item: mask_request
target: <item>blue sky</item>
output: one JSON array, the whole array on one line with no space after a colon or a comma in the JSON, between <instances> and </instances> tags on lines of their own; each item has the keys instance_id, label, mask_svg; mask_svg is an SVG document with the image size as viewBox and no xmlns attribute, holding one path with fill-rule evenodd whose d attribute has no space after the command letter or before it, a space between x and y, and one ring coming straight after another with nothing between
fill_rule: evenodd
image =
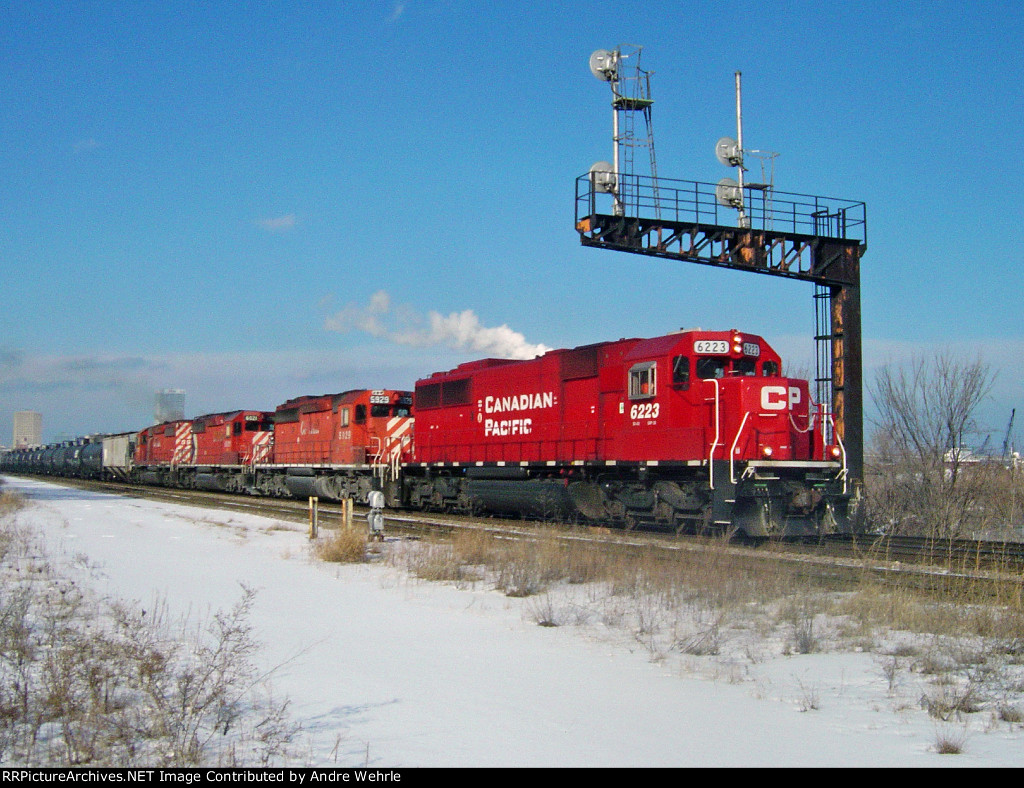
<instances>
[{"instance_id":1,"label":"blue sky","mask_svg":"<svg viewBox=\"0 0 1024 788\"><path fill-rule=\"evenodd\" d=\"M362 387L411 387L417 377L493 352L452 342L453 330L491 329L529 344L562 347L689 327L738 328L762 335L800 368L812 357L813 310L810 285L582 248L573 227L574 178L611 153L609 91L588 72L592 50L638 43L653 78L655 139L661 176L713 182L730 173L713 158L714 141L735 131L733 73L742 70L745 146L776 152L777 189L866 201L870 247L861 264L866 370L944 348L988 360L999 376L982 422L1000 442L1011 408L1023 404L1017 373L1024 361L1019 232L1023 213L1016 172L1022 142L1024 9L1011 3L640 2L503 4L409 0L405 2L154 3L0 2L0 443L9 443L14 410L40 410L47 440L75 433L141 428L150 421L156 388L185 388L189 415L241 407L271 409L292 396Z\"/></svg>"}]
</instances>

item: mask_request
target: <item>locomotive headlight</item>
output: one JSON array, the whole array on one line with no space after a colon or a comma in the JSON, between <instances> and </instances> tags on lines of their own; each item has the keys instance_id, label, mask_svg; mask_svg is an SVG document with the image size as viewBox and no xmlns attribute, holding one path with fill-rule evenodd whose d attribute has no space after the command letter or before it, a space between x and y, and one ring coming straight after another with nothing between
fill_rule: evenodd
<instances>
[{"instance_id":1,"label":"locomotive headlight","mask_svg":"<svg viewBox=\"0 0 1024 788\"><path fill-rule=\"evenodd\" d=\"M831 446L829 452L833 458L839 458L841 454L841 450L839 446Z\"/></svg>"},{"instance_id":2,"label":"locomotive headlight","mask_svg":"<svg viewBox=\"0 0 1024 788\"><path fill-rule=\"evenodd\" d=\"M770 446L763 446L762 451L764 457L769 458L773 455L773 448Z\"/></svg>"},{"instance_id":3,"label":"locomotive headlight","mask_svg":"<svg viewBox=\"0 0 1024 788\"><path fill-rule=\"evenodd\" d=\"M732 347L733 352L738 354L741 353L742 349L742 345L740 344L734 344Z\"/></svg>"}]
</instances>

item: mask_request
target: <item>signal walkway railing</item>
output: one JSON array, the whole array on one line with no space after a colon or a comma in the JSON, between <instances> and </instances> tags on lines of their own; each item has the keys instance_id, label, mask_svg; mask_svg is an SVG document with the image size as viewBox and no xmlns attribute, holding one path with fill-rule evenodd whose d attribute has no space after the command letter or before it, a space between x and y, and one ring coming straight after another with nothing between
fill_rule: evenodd
<instances>
[{"instance_id":1,"label":"signal walkway railing","mask_svg":"<svg viewBox=\"0 0 1024 788\"><path fill-rule=\"evenodd\" d=\"M744 212L750 223L750 229L813 237L855 239L867 244L866 203L838 198L777 191L762 184L745 184L743 191ZM637 175L619 174L617 194L625 216L678 224L737 226L738 213L736 208L721 204L716 195L717 184ZM590 173L576 179L576 225L589 216L614 213L613 195L596 188Z\"/></svg>"}]
</instances>

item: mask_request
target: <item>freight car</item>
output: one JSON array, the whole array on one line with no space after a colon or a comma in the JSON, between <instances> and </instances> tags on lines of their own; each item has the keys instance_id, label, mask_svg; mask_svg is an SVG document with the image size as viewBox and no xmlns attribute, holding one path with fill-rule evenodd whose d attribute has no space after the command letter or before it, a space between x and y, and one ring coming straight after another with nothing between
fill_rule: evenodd
<instances>
[{"instance_id":1,"label":"freight car","mask_svg":"<svg viewBox=\"0 0 1024 788\"><path fill-rule=\"evenodd\" d=\"M823 407L812 402L807 381L783 376L782 359L762 337L737 331L688 330L650 339L626 339L549 352L532 360L483 359L417 381L415 391L361 390L291 399L270 412L236 411L157 425L134 434L102 437L102 476L147 483L268 495L364 500L371 490L382 490L388 506L470 513L494 513L698 532L739 532L752 537L818 534L851 529L851 496L843 445ZM61 447L7 453L0 461L4 470L95 476L97 449Z\"/></svg>"}]
</instances>

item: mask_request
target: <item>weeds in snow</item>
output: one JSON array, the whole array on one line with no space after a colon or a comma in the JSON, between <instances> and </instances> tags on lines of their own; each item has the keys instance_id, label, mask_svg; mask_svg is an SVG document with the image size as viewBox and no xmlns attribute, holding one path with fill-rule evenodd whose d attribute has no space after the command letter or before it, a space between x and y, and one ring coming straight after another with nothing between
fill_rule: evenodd
<instances>
[{"instance_id":1,"label":"weeds in snow","mask_svg":"<svg viewBox=\"0 0 1024 788\"><path fill-rule=\"evenodd\" d=\"M324 533L316 542L314 548L317 557L324 561L338 563L358 563L366 560L367 544L367 533L360 529L349 528Z\"/></svg>"},{"instance_id":2,"label":"weeds in snow","mask_svg":"<svg viewBox=\"0 0 1024 788\"><path fill-rule=\"evenodd\" d=\"M34 538L5 516L0 525L0 761L6 765L169 766L228 765L267 765L282 756L298 730L289 720L286 702L272 698L254 661L259 646L248 621L256 592L244 587L239 601L228 610L216 613L207 623L191 627L171 621L163 603L146 608L98 597L90 589L88 571L54 564Z\"/></svg>"}]
</instances>

